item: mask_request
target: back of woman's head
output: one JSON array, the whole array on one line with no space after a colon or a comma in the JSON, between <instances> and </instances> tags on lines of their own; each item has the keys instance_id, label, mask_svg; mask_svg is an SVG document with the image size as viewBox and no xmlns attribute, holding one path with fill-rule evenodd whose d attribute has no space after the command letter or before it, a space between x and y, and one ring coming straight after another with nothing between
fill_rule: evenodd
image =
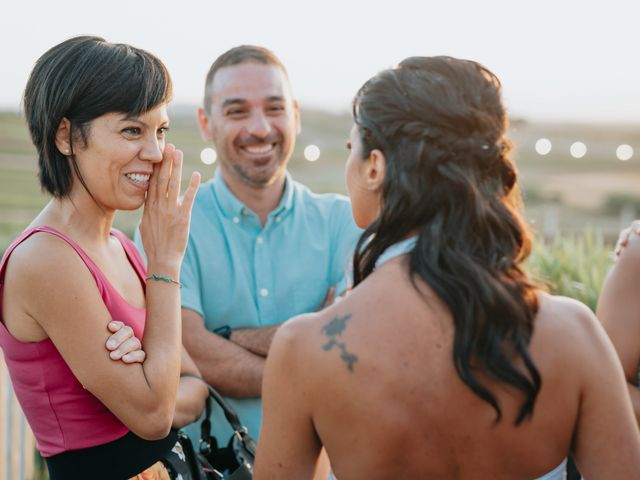
<instances>
[{"instance_id":1,"label":"back of woman's head","mask_svg":"<svg viewBox=\"0 0 640 480\"><path fill-rule=\"evenodd\" d=\"M72 168L78 172L74 156L68 158L56 148L56 132L63 118L69 119L71 126L71 142L87 142L91 120L112 111L136 116L170 100L172 93L172 84L167 69L159 59L148 52L125 44L115 44L98 37L88 36L78 36L65 41L51 48L38 59L31 73L24 92L23 107L33 142L38 151L40 180L42 188L56 197L64 197L70 192L72 181Z\"/></svg>"},{"instance_id":2,"label":"back of woman's head","mask_svg":"<svg viewBox=\"0 0 640 480\"><path fill-rule=\"evenodd\" d=\"M381 72L364 84L354 99L354 119L359 131L365 159L374 148L382 151L386 160L379 217L364 231L354 261L354 276L356 285L373 271L376 259L391 245L413 234L417 234L417 244L410 256L412 278L421 277L449 307L455 323L453 359L459 376L474 392L495 408L499 419L501 415L500 405L488 384L477 373L510 385L522 392L524 399L516 423L530 415L542 381L528 351L537 305L535 289L520 266L530 252L530 237L518 210L520 198L517 188L515 167L508 155L510 145L505 136L507 117L502 103L500 82L489 70L475 62L446 57L410 57L394 68ZM525 368L516 367L521 360Z\"/></svg>"}]
</instances>

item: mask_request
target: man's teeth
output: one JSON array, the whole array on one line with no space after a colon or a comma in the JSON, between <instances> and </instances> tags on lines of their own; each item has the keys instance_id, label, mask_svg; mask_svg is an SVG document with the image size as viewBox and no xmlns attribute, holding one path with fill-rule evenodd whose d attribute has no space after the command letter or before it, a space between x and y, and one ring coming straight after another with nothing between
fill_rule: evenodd
<instances>
[{"instance_id":1,"label":"man's teeth","mask_svg":"<svg viewBox=\"0 0 640 480\"><path fill-rule=\"evenodd\" d=\"M262 154L270 152L273 148L273 144L268 144L264 145L254 145L246 146L244 147L247 152L254 154Z\"/></svg>"},{"instance_id":2,"label":"man's teeth","mask_svg":"<svg viewBox=\"0 0 640 480\"><path fill-rule=\"evenodd\" d=\"M132 180L137 183L147 183L150 177L150 175L148 174L132 173L130 174L126 174L126 177Z\"/></svg>"}]
</instances>

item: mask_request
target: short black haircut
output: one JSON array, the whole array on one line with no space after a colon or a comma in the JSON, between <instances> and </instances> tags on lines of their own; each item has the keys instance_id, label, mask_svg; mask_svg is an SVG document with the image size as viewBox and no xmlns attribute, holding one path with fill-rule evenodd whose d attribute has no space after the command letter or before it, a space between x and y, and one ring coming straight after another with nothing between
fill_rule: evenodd
<instances>
[{"instance_id":1,"label":"short black haircut","mask_svg":"<svg viewBox=\"0 0 640 480\"><path fill-rule=\"evenodd\" d=\"M102 38L94 36L77 36L54 46L38 59L31 73L24 92L23 107L32 140L37 149L39 161L39 177L42 189L59 198L69 195L73 182L72 167L82 182L73 154L68 158L56 148L56 132L64 117L71 122L71 143L79 136L86 145L90 121L109 112L119 112L136 116L170 100L172 93L172 83L166 67L158 58L146 51L126 44L111 43Z\"/></svg>"}]
</instances>

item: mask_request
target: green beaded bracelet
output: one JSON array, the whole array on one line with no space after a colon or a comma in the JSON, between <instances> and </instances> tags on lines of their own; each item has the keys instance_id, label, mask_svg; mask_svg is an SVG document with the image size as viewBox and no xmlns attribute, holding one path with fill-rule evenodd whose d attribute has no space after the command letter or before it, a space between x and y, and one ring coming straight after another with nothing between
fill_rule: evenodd
<instances>
[{"instance_id":1,"label":"green beaded bracelet","mask_svg":"<svg viewBox=\"0 0 640 480\"><path fill-rule=\"evenodd\" d=\"M181 283L170 277L162 275L156 274L149 274L145 279L145 280L149 280L162 281L168 283L172 283L177 285L181 288L182 287Z\"/></svg>"}]
</instances>

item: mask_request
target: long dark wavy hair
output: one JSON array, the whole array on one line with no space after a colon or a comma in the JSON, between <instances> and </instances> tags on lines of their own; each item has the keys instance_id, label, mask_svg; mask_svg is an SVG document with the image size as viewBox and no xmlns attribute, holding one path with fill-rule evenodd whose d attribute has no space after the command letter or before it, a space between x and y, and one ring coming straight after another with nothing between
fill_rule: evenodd
<instances>
[{"instance_id":1,"label":"long dark wavy hair","mask_svg":"<svg viewBox=\"0 0 640 480\"><path fill-rule=\"evenodd\" d=\"M538 305L535 287L521 265L531 251L530 234L519 212L521 198L517 186L515 165L509 157L510 143L506 138L507 116L501 100L501 84L494 74L476 62L446 57L411 57L373 77L360 88L353 102L353 114L362 142L364 159L376 148L385 153L386 167L381 194L380 216L362 233L354 258L354 286L373 272L376 260L389 246L411 235L417 234L417 243L410 255L410 274L415 287L417 277L425 281L448 306L455 325L453 359L458 376L472 391L496 410L496 422L502 418L501 406L487 384L478 374L513 387L522 392L524 399L515 421L516 426L533 414L534 404L541 387L541 378L528 350Z\"/></svg>"}]
</instances>

